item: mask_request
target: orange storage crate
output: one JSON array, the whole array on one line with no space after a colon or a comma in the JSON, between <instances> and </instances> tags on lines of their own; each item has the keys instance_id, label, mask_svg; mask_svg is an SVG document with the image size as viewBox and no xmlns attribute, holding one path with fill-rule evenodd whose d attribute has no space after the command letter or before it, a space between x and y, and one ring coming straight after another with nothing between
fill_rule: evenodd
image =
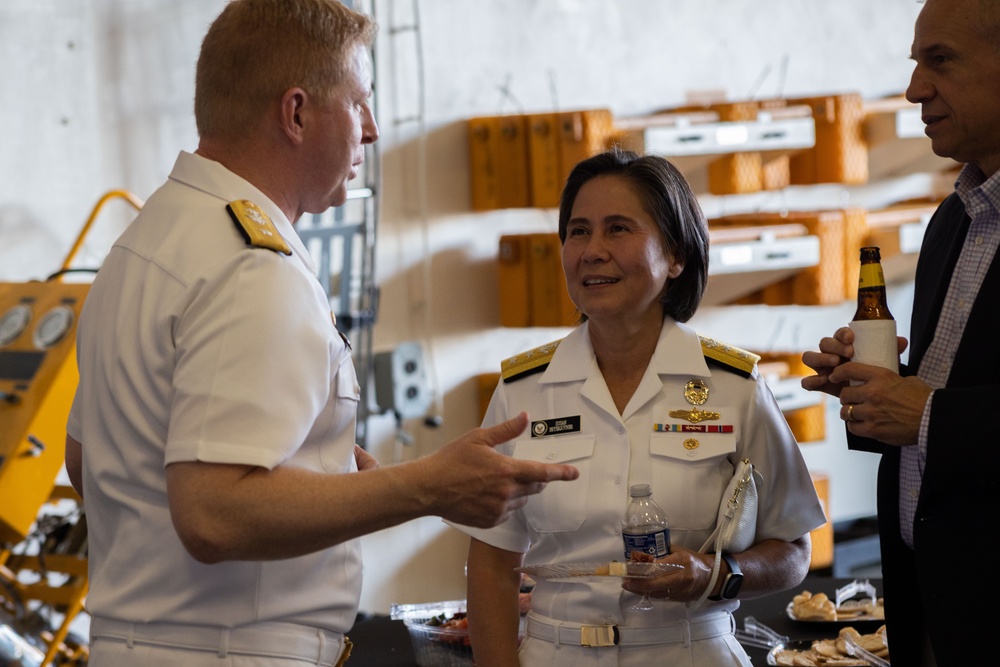
<instances>
[{"instance_id":1,"label":"orange storage crate","mask_svg":"<svg viewBox=\"0 0 1000 667\"><path fill-rule=\"evenodd\" d=\"M468 133L472 208L476 211L481 211L505 208L522 208L531 206L528 175L528 141L525 116L520 115L471 118L467 121Z\"/></svg>"},{"instance_id":2,"label":"orange storage crate","mask_svg":"<svg viewBox=\"0 0 1000 667\"><path fill-rule=\"evenodd\" d=\"M581 161L607 149L611 138L614 134L613 117L609 109L592 109L556 113L558 123L561 177L559 181L561 188L572 169Z\"/></svg>"},{"instance_id":3,"label":"orange storage crate","mask_svg":"<svg viewBox=\"0 0 1000 667\"><path fill-rule=\"evenodd\" d=\"M561 165L559 123L557 113L540 113L526 115L526 126L528 137L530 196L532 206L542 208L558 207L565 179Z\"/></svg>"},{"instance_id":4,"label":"orange storage crate","mask_svg":"<svg viewBox=\"0 0 1000 667\"><path fill-rule=\"evenodd\" d=\"M825 473L813 472L811 476L816 491L827 517L826 523L810 531L812 547L810 570L822 569L832 567L834 560L834 541L833 526L830 520L829 500L829 478Z\"/></svg>"},{"instance_id":5,"label":"orange storage crate","mask_svg":"<svg viewBox=\"0 0 1000 667\"><path fill-rule=\"evenodd\" d=\"M530 299L531 295L529 277L529 250L528 235L521 234L500 236L498 258L498 288L501 325L507 327L526 327L531 325Z\"/></svg>"},{"instance_id":6,"label":"orange storage crate","mask_svg":"<svg viewBox=\"0 0 1000 667\"><path fill-rule=\"evenodd\" d=\"M576 308L568 294L561 258L561 244L557 233L529 234L529 248L530 318L532 326L573 326L579 318Z\"/></svg>"},{"instance_id":7,"label":"orange storage crate","mask_svg":"<svg viewBox=\"0 0 1000 667\"><path fill-rule=\"evenodd\" d=\"M790 178L792 184L838 183L851 184L862 184L868 181L868 149L864 134L864 122L865 114L861 95L854 93L847 93L787 100L789 105L805 104L812 108L815 125L815 146L792 157L790 163Z\"/></svg>"}]
</instances>

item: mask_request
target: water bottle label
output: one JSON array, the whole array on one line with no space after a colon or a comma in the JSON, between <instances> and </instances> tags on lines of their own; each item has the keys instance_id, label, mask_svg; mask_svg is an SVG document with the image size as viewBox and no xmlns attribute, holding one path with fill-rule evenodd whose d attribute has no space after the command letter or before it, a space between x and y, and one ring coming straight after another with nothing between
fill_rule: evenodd
<instances>
[{"instance_id":1,"label":"water bottle label","mask_svg":"<svg viewBox=\"0 0 1000 667\"><path fill-rule=\"evenodd\" d=\"M669 528L652 533L636 534L623 533L625 559L629 560L633 551L637 551L648 554L655 557L661 557L670 553Z\"/></svg>"}]
</instances>

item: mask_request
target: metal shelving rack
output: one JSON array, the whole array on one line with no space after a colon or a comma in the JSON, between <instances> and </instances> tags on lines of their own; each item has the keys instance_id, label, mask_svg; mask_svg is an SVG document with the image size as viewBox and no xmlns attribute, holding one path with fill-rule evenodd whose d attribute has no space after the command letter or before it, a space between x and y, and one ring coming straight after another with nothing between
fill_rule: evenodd
<instances>
[{"instance_id":1,"label":"metal shelving rack","mask_svg":"<svg viewBox=\"0 0 1000 667\"><path fill-rule=\"evenodd\" d=\"M720 122L716 114L710 112L665 114L618 122L625 133L622 140L626 147L667 157L686 175L705 167L714 159L737 152L760 152L772 159L812 147L815 143L815 123L806 107L789 107L776 115L764 110L755 121ZM814 266L819 262L819 243L816 237L806 236L805 228L791 235L785 230L764 230L753 238L732 238L732 232L711 230L709 285L703 305L721 304L794 274L803 268Z\"/></svg>"}]
</instances>

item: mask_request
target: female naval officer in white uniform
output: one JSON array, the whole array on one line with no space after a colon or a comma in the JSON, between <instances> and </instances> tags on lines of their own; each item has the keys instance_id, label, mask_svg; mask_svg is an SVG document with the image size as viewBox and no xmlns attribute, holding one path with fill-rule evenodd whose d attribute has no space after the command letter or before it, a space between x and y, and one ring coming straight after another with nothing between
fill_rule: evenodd
<instances>
[{"instance_id":1,"label":"female naval officer in white uniform","mask_svg":"<svg viewBox=\"0 0 1000 667\"><path fill-rule=\"evenodd\" d=\"M564 339L507 360L483 425L496 423L525 410L533 423L523 437L499 448L515 458L571 463L582 473L576 482L549 486L501 525L487 531L459 527L472 536L468 564L468 606L472 644L478 667L523 665L553 667L688 665L699 667L751 664L732 633L738 600L798 586L807 573L810 556L809 531L826 521L795 440L755 365L757 356L700 336L684 324L697 309L707 281L708 235L704 215L683 176L664 158L612 150L579 163L570 176L562 197L558 224L568 290L584 321ZM671 527L671 553L659 560L684 566L648 580L589 577L571 581L539 579L533 591L524 642L518 643L520 565L623 560L622 522L632 483L650 483L655 501L666 511ZM710 581L714 556L696 551L713 531L722 496L738 461L749 457L760 473L756 543L743 553L725 554L717 581ZM719 415L696 424L680 416L696 410ZM653 610L632 610L643 591L652 595ZM697 603L711 583L710 599Z\"/></svg>"}]
</instances>

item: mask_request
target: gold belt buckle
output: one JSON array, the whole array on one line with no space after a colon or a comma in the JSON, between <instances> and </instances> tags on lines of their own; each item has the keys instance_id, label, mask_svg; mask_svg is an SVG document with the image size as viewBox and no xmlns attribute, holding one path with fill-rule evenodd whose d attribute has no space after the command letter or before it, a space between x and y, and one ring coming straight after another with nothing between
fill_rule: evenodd
<instances>
[{"instance_id":1,"label":"gold belt buckle","mask_svg":"<svg viewBox=\"0 0 1000 667\"><path fill-rule=\"evenodd\" d=\"M343 652L336 664L335 667L343 667L352 653L353 644L346 635L344 637L344 647Z\"/></svg>"},{"instance_id":2,"label":"gold belt buckle","mask_svg":"<svg viewBox=\"0 0 1000 667\"><path fill-rule=\"evenodd\" d=\"M581 626L581 645L587 647L606 647L618 645L620 637L618 627L614 625L609 625L605 626Z\"/></svg>"}]
</instances>

